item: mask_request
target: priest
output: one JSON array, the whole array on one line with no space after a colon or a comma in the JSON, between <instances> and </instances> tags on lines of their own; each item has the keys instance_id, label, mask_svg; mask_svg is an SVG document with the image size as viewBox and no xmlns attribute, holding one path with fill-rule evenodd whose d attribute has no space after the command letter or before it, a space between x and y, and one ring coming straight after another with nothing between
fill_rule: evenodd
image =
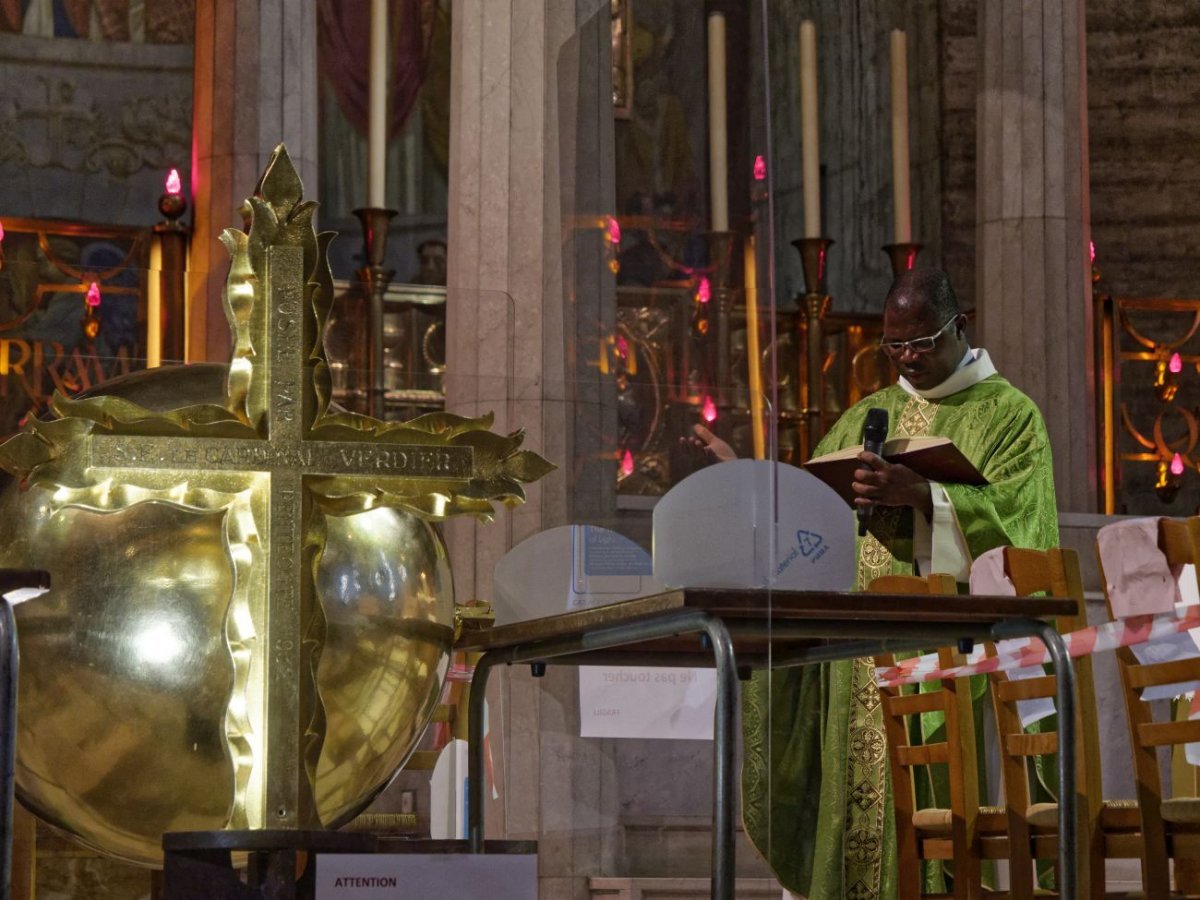
<instances>
[{"instance_id":1,"label":"priest","mask_svg":"<svg viewBox=\"0 0 1200 900\"><path fill-rule=\"evenodd\" d=\"M867 409L878 407L888 411L889 437L949 437L988 480L985 487L930 482L908 468L864 451L854 477L855 504L870 511L868 534L858 540L856 588L861 590L882 574L949 573L966 583L971 559L1002 544L1043 549L1058 545L1057 516L1050 447L1043 419L1034 403L998 374L986 351L968 346L963 316L947 275L936 268L907 271L894 282L885 301L881 347L900 377L897 383L873 394L847 410L816 449L814 456L861 444ZM743 800L746 831L789 890L814 900L893 898L897 892L893 811L887 783L887 753L871 659L863 659L756 674L743 693L744 732ZM732 458L729 446L698 427L696 435L714 457Z\"/></svg>"}]
</instances>

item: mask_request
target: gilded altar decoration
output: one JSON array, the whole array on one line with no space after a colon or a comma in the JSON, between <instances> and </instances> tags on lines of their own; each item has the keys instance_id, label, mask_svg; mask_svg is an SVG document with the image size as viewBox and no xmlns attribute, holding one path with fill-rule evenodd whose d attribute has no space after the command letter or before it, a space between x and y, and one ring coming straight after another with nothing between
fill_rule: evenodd
<instances>
[{"instance_id":1,"label":"gilded altar decoration","mask_svg":"<svg viewBox=\"0 0 1200 900\"><path fill-rule=\"evenodd\" d=\"M1097 401L1099 495L1104 513L1163 514L1173 505L1184 511L1196 508L1197 484L1193 475L1200 467L1200 410L1191 381L1200 370L1200 299L1111 296L1102 284L1093 248L1093 291L1097 368L1100 374Z\"/></svg>"},{"instance_id":2,"label":"gilded altar decoration","mask_svg":"<svg viewBox=\"0 0 1200 900\"><path fill-rule=\"evenodd\" d=\"M331 378L322 339L334 292L326 253L332 234L316 235L298 176L282 146L276 151L252 199L249 232L229 230L222 237L233 258L224 297L234 344L229 366L171 367L134 374L74 400L57 394L50 415L33 421L0 448L0 465L21 481L0 493L0 508L12 534L0 564L49 569L55 587L45 599L18 610L22 660L17 780L22 799L40 815L103 852L139 863L156 864L164 831L334 828L364 809L410 754L437 702L457 623L446 550L433 523L458 514L490 518L494 503L522 502L523 485L553 468L522 445L522 434L494 435L490 416L471 419L440 412L397 424L343 411L331 403Z\"/></svg>"},{"instance_id":3,"label":"gilded altar decoration","mask_svg":"<svg viewBox=\"0 0 1200 900\"><path fill-rule=\"evenodd\" d=\"M154 236L150 229L94 225L60 221L6 218L0 233L0 426L0 435L12 435L31 408L37 415L46 412L54 392L73 394L91 389L103 381L138 369L147 355L144 307L147 295L141 273L147 269Z\"/></svg>"}]
</instances>

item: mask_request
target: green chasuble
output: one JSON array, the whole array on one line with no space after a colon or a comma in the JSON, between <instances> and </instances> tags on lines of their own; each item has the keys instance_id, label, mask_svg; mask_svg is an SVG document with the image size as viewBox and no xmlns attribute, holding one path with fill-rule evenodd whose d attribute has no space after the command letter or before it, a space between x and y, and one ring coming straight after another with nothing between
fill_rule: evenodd
<instances>
[{"instance_id":1,"label":"green chasuble","mask_svg":"<svg viewBox=\"0 0 1200 900\"><path fill-rule=\"evenodd\" d=\"M897 892L894 824L885 741L871 659L865 659L757 673L743 691L743 806L746 831L787 889L813 900L894 898ZM1057 516L1050 448L1042 416L1032 401L997 374L941 399L923 399L894 384L866 398L845 413L817 448L814 456L860 444L867 408L884 407L889 413L889 437L942 436L950 438L990 482L985 487L943 484L972 558L999 545L1047 548L1058 545ZM870 534L858 541L857 590L881 575L913 573L913 509L878 507L872 513Z\"/></svg>"}]
</instances>

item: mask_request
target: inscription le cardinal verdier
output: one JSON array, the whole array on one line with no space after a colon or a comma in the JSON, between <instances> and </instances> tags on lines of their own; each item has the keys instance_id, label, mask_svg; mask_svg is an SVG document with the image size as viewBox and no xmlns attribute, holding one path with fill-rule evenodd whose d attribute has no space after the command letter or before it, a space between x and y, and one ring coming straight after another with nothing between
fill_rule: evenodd
<instances>
[{"instance_id":1,"label":"inscription le cardinal verdier","mask_svg":"<svg viewBox=\"0 0 1200 900\"><path fill-rule=\"evenodd\" d=\"M469 419L445 413L427 415L401 425L346 412L331 404L331 379L321 338L334 294L326 251L332 235L313 232L314 203L302 201L300 180L282 146L277 148L250 203L252 217L249 232L229 230L221 237L233 256L224 298L234 345L222 402L155 411L121 397L54 398L54 418L33 422L0 449L0 465L21 478L23 487L52 490L50 503L110 512L155 500L227 515L232 558L251 563L239 575L233 605L241 605L254 636L236 691L252 736L233 754L239 788L226 828L320 828L313 784L325 721L313 675L321 647L321 609L314 592L314 554L320 552L323 518L388 507L434 521L457 515L491 516L494 500L512 504L525 499L521 483L537 480L553 466L520 446L523 436L491 433L491 416Z\"/></svg>"}]
</instances>

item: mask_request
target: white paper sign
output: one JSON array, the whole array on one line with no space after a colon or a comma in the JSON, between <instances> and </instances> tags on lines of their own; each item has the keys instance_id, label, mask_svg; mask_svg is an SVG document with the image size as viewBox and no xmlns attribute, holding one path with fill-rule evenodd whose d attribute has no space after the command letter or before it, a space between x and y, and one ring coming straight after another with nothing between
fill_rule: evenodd
<instances>
[{"instance_id":1,"label":"white paper sign","mask_svg":"<svg viewBox=\"0 0 1200 900\"><path fill-rule=\"evenodd\" d=\"M1200 629L1192 629L1187 632L1178 633L1150 642L1134 646L1130 648L1140 664L1146 665L1193 658L1200 655ZM1169 699L1200 689L1200 682L1193 681L1164 685L1149 686L1142 690L1141 699L1146 702ZM1177 581L1181 606L1200 605L1200 599L1197 595L1195 572L1193 565L1182 566ZM1193 745L1187 745L1189 756L1200 756L1196 751L1192 750Z\"/></svg>"},{"instance_id":2,"label":"white paper sign","mask_svg":"<svg viewBox=\"0 0 1200 900\"><path fill-rule=\"evenodd\" d=\"M1023 728L1027 728L1033 724L1056 713L1055 698L1046 697L1027 700L1018 701L1017 706L1018 715ZM1047 672L1040 666L1032 666L1009 671L1008 676L1012 681L1043 677Z\"/></svg>"},{"instance_id":3,"label":"white paper sign","mask_svg":"<svg viewBox=\"0 0 1200 900\"><path fill-rule=\"evenodd\" d=\"M522 854L321 854L316 860L316 900L448 900L534 900L537 896L537 856Z\"/></svg>"},{"instance_id":4,"label":"white paper sign","mask_svg":"<svg viewBox=\"0 0 1200 900\"><path fill-rule=\"evenodd\" d=\"M468 741L455 738L442 748L437 758L431 778L430 836L435 839L465 839L467 835L466 801L469 764Z\"/></svg>"},{"instance_id":5,"label":"white paper sign","mask_svg":"<svg viewBox=\"0 0 1200 900\"><path fill-rule=\"evenodd\" d=\"M1134 646L1130 648L1141 665L1156 664L1194 658L1200 654L1193 636L1194 628L1192 631L1173 634L1160 639ZM1141 699L1146 702L1171 699L1184 693L1193 691L1200 687L1200 683L1193 681L1170 684L1149 686L1142 689Z\"/></svg>"},{"instance_id":6,"label":"white paper sign","mask_svg":"<svg viewBox=\"0 0 1200 900\"><path fill-rule=\"evenodd\" d=\"M715 670L705 669L631 666L586 666L579 669L581 733L583 737L610 738L650 738L712 740L717 682Z\"/></svg>"}]
</instances>

